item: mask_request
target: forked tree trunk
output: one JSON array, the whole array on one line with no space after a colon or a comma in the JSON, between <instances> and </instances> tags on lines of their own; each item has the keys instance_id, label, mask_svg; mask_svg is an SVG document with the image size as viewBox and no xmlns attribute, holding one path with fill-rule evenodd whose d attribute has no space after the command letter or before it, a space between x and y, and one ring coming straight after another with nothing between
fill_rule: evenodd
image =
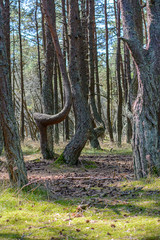
<instances>
[{"instance_id":1,"label":"forked tree trunk","mask_svg":"<svg viewBox=\"0 0 160 240\"><path fill-rule=\"evenodd\" d=\"M21 148L20 143L16 121L14 113L13 105L10 96L12 95L11 88L9 82L10 82L9 75L9 71L6 47L3 28L4 24L2 18L2 9L0 6L0 125L2 126L4 143L5 150L6 154L7 164L9 175L10 181L13 185L20 186L18 187L25 185L27 182L27 175L25 165Z\"/></svg>"},{"instance_id":2,"label":"forked tree trunk","mask_svg":"<svg viewBox=\"0 0 160 240\"><path fill-rule=\"evenodd\" d=\"M132 107L133 117L132 121L133 137L133 155L135 171L135 175L137 178L146 177L149 173L153 173L160 174L160 152L159 117L160 101L159 97L160 91L160 24L156 24L160 22L160 0L151 1L147 1L148 26L149 38L148 45L146 49L144 49L137 32L135 26L135 16L133 10L133 5L128 1L124 0L120 0L123 19L124 38L122 38L127 44L130 50L136 65L138 80L138 92L137 97ZM140 5L136 7L140 9Z\"/></svg>"}]
</instances>

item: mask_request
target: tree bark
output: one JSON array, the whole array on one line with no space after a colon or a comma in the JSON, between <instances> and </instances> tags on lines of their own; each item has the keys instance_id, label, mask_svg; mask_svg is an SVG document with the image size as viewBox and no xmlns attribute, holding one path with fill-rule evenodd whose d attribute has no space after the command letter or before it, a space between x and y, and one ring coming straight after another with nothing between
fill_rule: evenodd
<instances>
[{"instance_id":1,"label":"tree bark","mask_svg":"<svg viewBox=\"0 0 160 240\"><path fill-rule=\"evenodd\" d=\"M19 138L13 106L10 96L12 96L11 88L9 82L9 69L7 55L5 40L4 35L4 29L3 31L4 24L2 18L2 9L0 6L0 87L0 125L2 126L4 143L5 150L10 181L13 185L20 186L18 187L25 185L27 182L27 175L24 161Z\"/></svg>"},{"instance_id":2,"label":"tree bark","mask_svg":"<svg viewBox=\"0 0 160 240\"><path fill-rule=\"evenodd\" d=\"M133 149L133 157L134 161L135 173L136 178L146 177L149 173L153 173L160 174L160 154L159 117L160 101L159 99L160 83L160 25L156 23L160 22L160 0L152 1L147 1L148 26L149 38L148 46L145 50L137 32L135 25L135 15L133 9L133 4L129 1L124 0L120 0L122 14L124 34L124 38L122 38L127 44L127 45L130 50L136 66L138 81L138 91L136 99L132 106L133 117L132 121L133 137L132 143ZM137 0L137 10L141 9L140 8L139 2Z\"/></svg>"},{"instance_id":3,"label":"tree bark","mask_svg":"<svg viewBox=\"0 0 160 240\"><path fill-rule=\"evenodd\" d=\"M76 132L74 136L67 146L66 147L63 153L63 161L67 163L67 164L74 165L78 163L78 159L82 150L84 147L89 136L89 132L91 124L89 109L88 105L81 86L82 79L80 73L80 60L79 55L80 45L81 27L79 15L78 1L76 0L69 0L69 5L70 9L69 14L70 39L70 55L69 70L72 89L73 100L76 124Z\"/></svg>"},{"instance_id":4,"label":"tree bark","mask_svg":"<svg viewBox=\"0 0 160 240\"><path fill-rule=\"evenodd\" d=\"M53 69L55 53L54 47L53 43L52 38L48 24L46 22L45 31L45 47L46 45L45 54L45 69L43 78L42 93L42 99L43 113L52 115L54 114L54 110L53 91ZM54 157L54 153L53 146L54 145L53 138L53 126L48 126L47 131L47 135L45 147L42 151L43 158L47 159L51 159ZM48 8L49 15L52 16L52 24L55 25L55 8L54 1L52 0L47 0L47 6L53 6Z\"/></svg>"},{"instance_id":5,"label":"tree bark","mask_svg":"<svg viewBox=\"0 0 160 240\"><path fill-rule=\"evenodd\" d=\"M118 94L118 98L117 115L117 142L118 146L121 146L122 134L122 107L123 99L122 94L121 77L121 56L120 39L120 10L119 1L117 4L117 18L116 16L117 22L117 45L116 62L116 66L117 78Z\"/></svg>"},{"instance_id":6,"label":"tree bark","mask_svg":"<svg viewBox=\"0 0 160 240\"><path fill-rule=\"evenodd\" d=\"M114 142L113 133L111 118L111 111L110 107L111 109L110 96L110 77L109 60L109 51L108 47L109 48L108 44L109 39L108 26L108 22L107 5L107 0L105 0L105 23L106 39L106 74L107 90L107 126L109 134L109 135L111 142Z\"/></svg>"},{"instance_id":7,"label":"tree bark","mask_svg":"<svg viewBox=\"0 0 160 240\"><path fill-rule=\"evenodd\" d=\"M20 124L20 130L21 140L24 141L25 135L24 130L25 132L24 123L24 109L23 105L24 99L24 84L23 67L23 54L22 43L21 26L21 2L22 1L18 0L19 8L18 12L19 18L19 23L18 27L19 35L19 42L20 46L19 44L20 52L20 68L21 84L21 111L20 115L21 113Z\"/></svg>"},{"instance_id":8,"label":"tree bark","mask_svg":"<svg viewBox=\"0 0 160 240\"><path fill-rule=\"evenodd\" d=\"M41 148L42 154L48 149L47 142L47 126L59 123L65 119L69 112L72 104L72 97L71 92L70 85L66 69L65 64L61 50L59 43L58 37L56 31L55 25L53 25L52 19L49 13L48 8L51 6L44 0L42 1L43 5L43 8L48 25L51 33L52 39L59 64L62 75L65 92L65 102L64 107L60 112L55 115L44 114L36 113L34 114L34 118L40 131L41 139Z\"/></svg>"},{"instance_id":9,"label":"tree bark","mask_svg":"<svg viewBox=\"0 0 160 240\"><path fill-rule=\"evenodd\" d=\"M37 45L38 61L38 73L39 81L40 91L40 95L42 95L42 81L41 66L41 58L40 49L39 34L39 29L37 17L38 4L38 0L36 0L36 4L35 15L36 31L37 39Z\"/></svg>"},{"instance_id":10,"label":"tree bark","mask_svg":"<svg viewBox=\"0 0 160 240\"><path fill-rule=\"evenodd\" d=\"M58 112L58 86L57 71L57 60L55 55L54 64L54 114L57 114ZM58 144L59 142L59 128L58 124L55 124L54 134L55 138L55 143Z\"/></svg>"},{"instance_id":11,"label":"tree bark","mask_svg":"<svg viewBox=\"0 0 160 240\"><path fill-rule=\"evenodd\" d=\"M0 125L0 156L2 154L3 148L4 147L3 136L2 127Z\"/></svg>"}]
</instances>

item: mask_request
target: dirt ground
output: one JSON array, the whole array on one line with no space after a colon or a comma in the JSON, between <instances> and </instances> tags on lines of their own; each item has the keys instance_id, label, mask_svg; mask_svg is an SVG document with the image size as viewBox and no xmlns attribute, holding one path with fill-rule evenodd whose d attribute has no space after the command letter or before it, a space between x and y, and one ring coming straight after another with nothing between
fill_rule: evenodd
<instances>
[{"instance_id":1,"label":"dirt ground","mask_svg":"<svg viewBox=\"0 0 160 240\"><path fill-rule=\"evenodd\" d=\"M32 155L32 160L30 156L25 156L25 158L29 182L37 183L44 186L47 190L49 194L53 199L64 198L71 198L78 197L82 198L88 196L93 197L97 196L100 198L106 195L110 195L111 197L118 194L123 194L118 191L118 183L123 180L127 179L132 180L134 176L133 174L132 157L123 155L113 155L105 156L85 155L80 158L80 162L79 166L74 167L62 166L54 166L54 160L43 160L36 157L39 155ZM4 164L1 160L0 169L0 179L1 181L8 178L8 175ZM108 186L113 183L114 187Z\"/></svg>"}]
</instances>

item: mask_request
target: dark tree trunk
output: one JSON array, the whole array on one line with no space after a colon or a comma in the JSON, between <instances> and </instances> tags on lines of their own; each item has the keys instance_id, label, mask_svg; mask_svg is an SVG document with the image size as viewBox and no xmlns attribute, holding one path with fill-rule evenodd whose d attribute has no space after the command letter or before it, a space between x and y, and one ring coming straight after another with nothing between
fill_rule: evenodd
<instances>
[{"instance_id":1,"label":"dark tree trunk","mask_svg":"<svg viewBox=\"0 0 160 240\"><path fill-rule=\"evenodd\" d=\"M9 173L10 181L13 185L20 186L18 187L25 185L27 182L27 175L22 153L20 143L16 121L14 113L13 105L11 99L12 94L11 89L9 82L9 69L7 55L6 47L3 28L4 24L3 25L2 14L2 9L0 6L0 87L0 125L2 126L4 143L5 150L6 154L8 171Z\"/></svg>"},{"instance_id":2,"label":"dark tree trunk","mask_svg":"<svg viewBox=\"0 0 160 240\"><path fill-rule=\"evenodd\" d=\"M150 173L155 173L160 174L160 163L159 120L160 98L159 100L160 84L160 38L160 24L156 24L160 22L160 0L152 1L147 1L148 26L149 38L148 45L146 49L144 49L138 33L135 26L135 15L133 9L133 4L125 0L121 0L121 8L122 14L124 33L124 38L122 38L127 44L131 52L133 58L135 62L137 72L138 80L138 92L137 97L132 106L133 117L132 121L133 137L133 155L135 171L135 175L137 178L146 177ZM138 0L137 3L136 9L140 11L140 6Z\"/></svg>"},{"instance_id":3,"label":"dark tree trunk","mask_svg":"<svg viewBox=\"0 0 160 240\"><path fill-rule=\"evenodd\" d=\"M110 77L109 60L109 48L108 46L109 42L108 44L109 39L108 26L108 22L107 5L107 0L105 0L105 22L106 38L106 73L107 89L107 126L109 134L110 139L113 143L114 139L113 136L113 132L111 118L111 111L110 107L111 109L110 92Z\"/></svg>"}]
</instances>

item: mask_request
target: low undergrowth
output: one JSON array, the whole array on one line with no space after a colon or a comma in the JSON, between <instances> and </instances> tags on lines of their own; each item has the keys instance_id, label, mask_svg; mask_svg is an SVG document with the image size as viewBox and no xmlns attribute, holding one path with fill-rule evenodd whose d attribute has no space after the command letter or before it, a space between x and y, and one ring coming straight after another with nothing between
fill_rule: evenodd
<instances>
[{"instance_id":1,"label":"low undergrowth","mask_svg":"<svg viewBox=\"0 0 160 240\"><path fill-rule=\"evenodd\" d=\"M34 187L29 191L18 191L4 187L0 189L0 239L21 239L25 240L34 239L43 240L66 239L87 240L120 239L134 239L153 240L160 239L160 178L151 178L139 181L128 181L116 183L117 192L114 196L106 194L102 197L97 196L93 197L77 198L64 198L56 200L52 200L48 192L39 188ZM114 188L114 183L110 186Z\"/></svg>"}]
</instances>

